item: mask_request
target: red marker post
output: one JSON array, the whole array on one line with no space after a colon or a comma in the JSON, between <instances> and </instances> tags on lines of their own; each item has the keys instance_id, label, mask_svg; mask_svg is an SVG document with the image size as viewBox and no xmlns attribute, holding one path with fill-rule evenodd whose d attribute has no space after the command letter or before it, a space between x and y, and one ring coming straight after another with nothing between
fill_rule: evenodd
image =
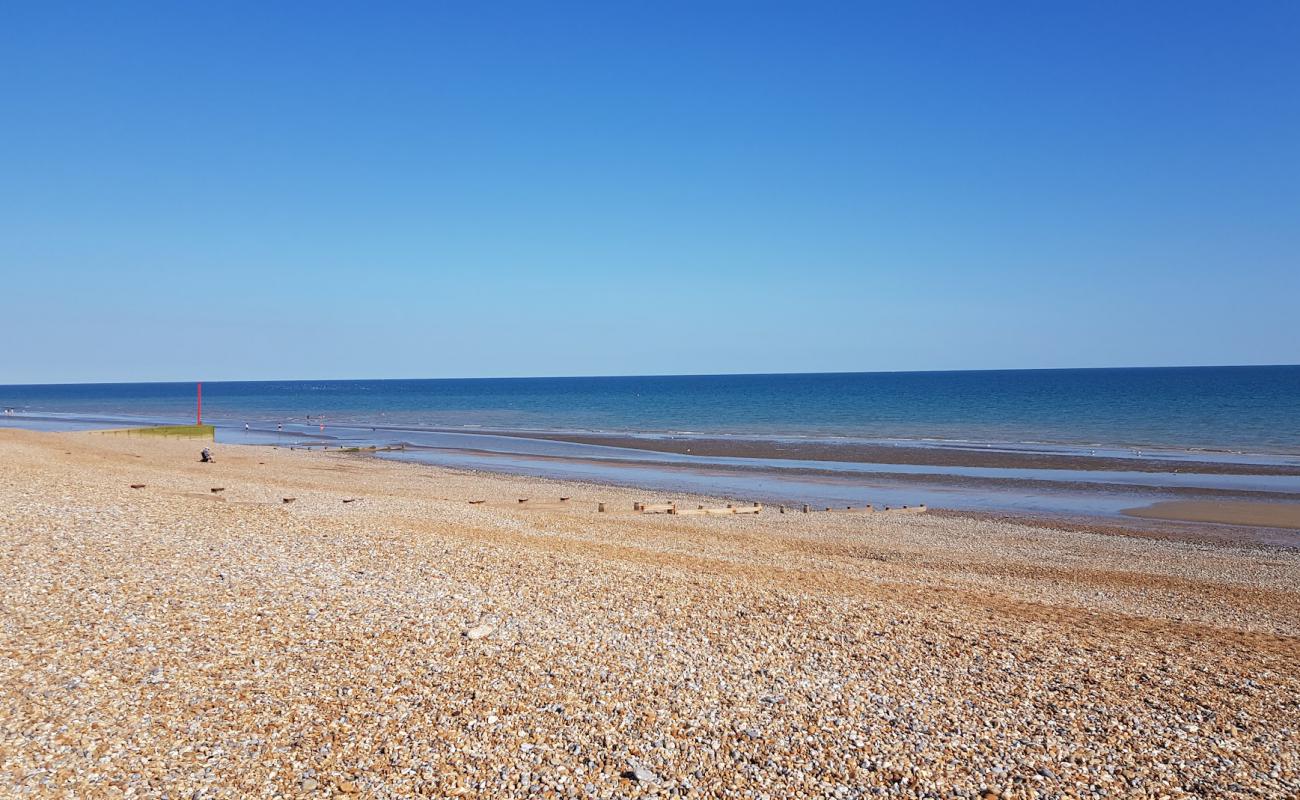
<instances>
[{"instance_id":1,"label":"red marker post","mask_svg":"<svg viewBox=\"0 0 1300 800\"><path fill-rule=\"evenodd\" d=\"M202 426L202 382L197 382L197 398L196 421L196 426Z\"/></svg>"}]
</instances>

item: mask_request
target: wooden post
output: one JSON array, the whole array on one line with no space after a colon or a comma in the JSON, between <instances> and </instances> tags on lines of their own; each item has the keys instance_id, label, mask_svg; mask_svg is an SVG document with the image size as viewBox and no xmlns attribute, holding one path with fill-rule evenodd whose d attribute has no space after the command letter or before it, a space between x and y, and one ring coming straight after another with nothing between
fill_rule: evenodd
<instances>
[{"instance_id":1,"label":"wooden post","mask_svg":"<svg viewBox=\"0 0 1300 800\"><path fill-rule=\"evenodd\" d=\"M781 514L785 514L785 506L780 504L779 509L779 513Z\"/></svg>"},{"instance_id":2,"label":"wooden post","mask_svg":"<svg viewBox=\"0 0 1300 800\"><path fill-rule=\"evenodd\" d=\"M597 511L602 513L606 511L604 502L600 502L599 504L598 502L598 507Z\"/></svg>"},{"instance_id":3,"label":"wooden post","mask_svg":"<svg viewBox=\"0 0 1300 800\"><path fill-rule=\"evenodd\" d=\"M810 512L810 507L806 504L804 504L802 508L803 513L805 513L805 514Z\"/></svg>"},{"instance_id":4,"label":"wooden post","mask_svg":"<svg viewBox=\"0 0 1300 800\"><path fill-rule=\"evenodd\" d=\"M677 505L674 501L669 508L668 513L673 515L677 514Z\"/></svg>"}]
</instances>

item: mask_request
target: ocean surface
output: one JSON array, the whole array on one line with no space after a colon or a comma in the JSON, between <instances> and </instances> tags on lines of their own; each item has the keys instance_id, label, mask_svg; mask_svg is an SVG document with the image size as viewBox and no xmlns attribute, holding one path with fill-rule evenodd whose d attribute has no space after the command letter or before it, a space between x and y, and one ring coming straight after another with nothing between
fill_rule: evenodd
<instances>
[{"instance_id":1,"label":"ocean surface","mask_svg":"<svg viewBox=\"0 0 1300 800\"><path fill-rule=\"evenodd\" d=\"M1177 470L991 468L950 463L914 464L818 460L816 448L782 456L781 444L840 446L851 444L1115 458L1151 458L1300 467L1300 366L940 372L480 379L204 382L203 421L218 425L217 441L296 447L353 446L401 447L383 456L437 464L743 497L822 503L926 503L956 508L1071 514L1107 513L1196 491L1300 500L1300 478L1295 475L1193 475ZM0 385L1 425L54 429L89 429L125 425L193 422L195 383ZM772 443L776 449L762 457L702 456L637 448L638 440L697 438ZM528 434L602 434L624 439L623 446L531 438Z\"/></svg>"},{"instance_id":2,"label":"ocean surface","mask_svg":"<svg viewBox=\"0 0 1300 800\"><path fill-rule=\"evenodd\" d=\"M1018 444L1054 444L1300 454L1300 366L941 372L481 379L214 382L204 383L204 417L212 422L260 424L322 420L327 423L435 428L486 428L525 431L589 431L662 434L721 434L746 437L810 437ZM24 413L117 417L126 420L191 421L196 392L192 382L0 386L0 405Z\"/></svg>"}]
</instances>

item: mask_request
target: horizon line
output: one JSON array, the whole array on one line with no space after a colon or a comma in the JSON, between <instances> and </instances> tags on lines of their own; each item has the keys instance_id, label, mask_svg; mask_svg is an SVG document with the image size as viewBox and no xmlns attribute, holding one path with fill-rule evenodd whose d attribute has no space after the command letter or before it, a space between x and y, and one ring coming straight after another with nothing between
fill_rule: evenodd
<instances>
[{"instance_id":1,"label":"horizon line","mask_svg":"<svg viewBox=\"0 0 1300 800\"><path fill-rule=\"evenodd\" d=\"M1062 367L893 370L794 371L786 372L740 372L550 375L447 376L435 377L375 377L341 378L334 377L234 379L228 378L109 381L65 381L0 384L1 387L67 386L158 384L233 383L322 382L440 381L507 380L561 380L643 378L770 377L796 375L867 375L1005 372L1096 371L1113 370L1265 368L1300 367L1300 363L1254 363L1250 364L1199 364Z\"/></svg>"}]
</instances>

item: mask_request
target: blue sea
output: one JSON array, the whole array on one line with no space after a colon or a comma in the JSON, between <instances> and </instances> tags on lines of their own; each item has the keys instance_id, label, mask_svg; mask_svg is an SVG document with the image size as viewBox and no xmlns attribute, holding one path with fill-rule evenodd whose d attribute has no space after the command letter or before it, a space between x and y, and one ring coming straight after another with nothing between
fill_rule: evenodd
<instances>
[{"instance_id":1,"label":"blue sea","mask_svg":"<svg viewBox=\"0 0 1300 800\"><path fill-rule=\"evenodd\" d=\"M1069 516L1116 515L1125 508L1190 497L1300 502L1300 366L1001 371L475 379L204 382L203 421L217 424L217 442L310 448L377 445L386 457L450 466L754 499L822 504L921 503L947 508ZM0 386L1 425L50 429L83 429L194 421L196 388L194 383L107 384ZM925 463L889 458L890 448L1064 456L1076 460L1010 468L939 459ZM736 454L692 455L686 445L709 438L773 446ZM818 454L850 444L879 445L870 464ZM649 439L686 440L675 452L662 452L646 444ZM1270 465L1274 470L1241 471L1240 465ZM581 439L584 434L605 434L604 443ZM1076 468L1094 456L1100 468ZM1206 463L1237 466L1233 469L1204 468Z\"/></svg>"},{"instance_id":2,"label":"blue sea","mask_svg":"<svg viewBox=\"0 0 1300 800\"><path fill-rule=\"evenodd\" d=\"M747 437L797 437L1163 448L1236 452L1300 454L1300 366L1227 367L559 378L209 382L203 384L205 421L230 424L323 421L332 424L532 431L588 431L661 434L718 434ZM139 421L182 422L193 420L196 386L191 383L0 385L0 405L24 414L82 416Z\"/></svg>"}]
</instances>

